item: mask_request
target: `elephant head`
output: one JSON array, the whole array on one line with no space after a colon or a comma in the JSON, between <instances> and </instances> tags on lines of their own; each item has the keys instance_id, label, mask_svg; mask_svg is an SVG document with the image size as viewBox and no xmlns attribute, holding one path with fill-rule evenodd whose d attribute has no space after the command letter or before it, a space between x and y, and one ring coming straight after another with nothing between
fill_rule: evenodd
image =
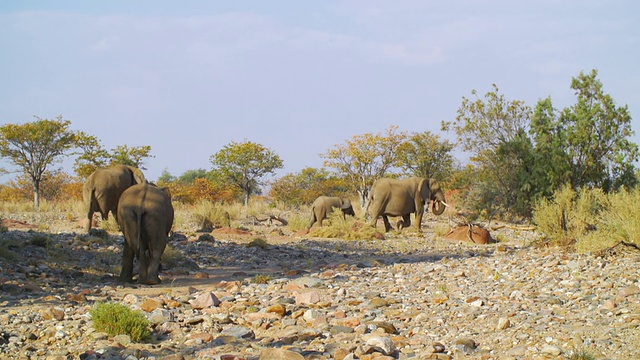
<instances>
[{"instance_id":1,"label":"elephant head","mask_svg":"<svg viewBox=\"0 0 640 360\"><path fill-rule=\"evenodd\" d=\"M443 190L439 184L435 179L431 178L429 179L430 199L433 202L432 207L432 213L435 215L441 215L444 211L447 206Z\"/></svg>"}]
</instances>

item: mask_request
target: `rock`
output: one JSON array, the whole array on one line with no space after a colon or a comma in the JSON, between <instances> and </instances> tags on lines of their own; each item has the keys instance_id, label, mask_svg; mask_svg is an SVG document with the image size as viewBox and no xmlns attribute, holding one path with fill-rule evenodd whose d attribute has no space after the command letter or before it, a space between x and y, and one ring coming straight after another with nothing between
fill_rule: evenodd
<instances>
[{"instance_id":1,"label":"rock","mask_svg":"<svg viewBox=\"0 0 640 360\"><path fill-rule=\"evenodd\" d=\"M202 309L219 306L221 302L212 292L207 292L209 293L204 293L198 296L194 299L189 302L193 308L198 309Z\"/></svg>"},{"instance_id":2,"label":"rock","mask_svg":"<svg viewBox=\"0 0 640 360\"><path fill-rule=\"evenodd\" d=\"M265 349L260 352L259 360L305 360L305 357L298 353L283 349L274 348L270 349Z\"/></svg>"},{"instance_id":3,"label":"rock","mask_svg":"<svg viewBox=\"0 0 640 360\"><path fill-rule=\"evenodd\" d=\"M370 338L366 341L366 345L371 347L374 351L379 352L385 355L392 355L395 351L395 344L391 338L387 337L379 337L375 336Z\"/></svg>"}]
</instances>

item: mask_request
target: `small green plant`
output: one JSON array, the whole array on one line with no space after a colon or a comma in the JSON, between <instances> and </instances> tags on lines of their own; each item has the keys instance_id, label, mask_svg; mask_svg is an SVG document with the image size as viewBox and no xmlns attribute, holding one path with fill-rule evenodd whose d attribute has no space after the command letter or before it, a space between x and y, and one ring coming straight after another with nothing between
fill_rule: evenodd
<instances>
[{"instance_id":1,"label":"small green plant","mask_svg":"<svg viewBox=\"0 0 640 360\"><path fill-rule=\"evenodd\" d=\"M50 238L43 234L35 234L28 242L29 244L47 249L50 247L52 242Z\"/></svg>"},{"instance_id":2,"label":"small green plant","mask_svg":"<svg viewBox=\"0 0 640 360\"><path fill-rule=\"evenodd\" d=\"M596 360L596 357L587 351L585 350L575 350L577 351L573 351L566 357L567 359L568 360Z\"/></svg>"},{"instance_id":3,"label":"small green plant","mask_svg":"<svg viewBox=\"0 0 640 360\"><path fill-rule=\"evenodd\" d=\"M149 339L151 335L150 330L150 324L148 320L141 311L135 311L125 305L109 302L107 303L98 303L90 310L90 314L93 320L93 325L96 331L104 332L111 336L122 335L120 334L129 335L133 341L140 342Z\"/></svg>"},{"instance_id":4,"label":"small green plant","mask_svg":"<svg viewBox=\"0 0 640 360\"><path fill-rule=\"evenodd\" d=\"M8 228L4 225L4 221L2 220L4 220L0 215L0 233L4 233L8 231Z\"/></svg>"},{"instance_id":5,"label":"small green plant","mask_svg":"<svg viewBox=\"0 0 640 360\"><path fill-rule=\"evenodd\" d=\"M0 246L0 258L3 258L10 261L15 260L17 258L15 253L3 244L1 245Z\"/></svg>"},{"instance_id":6,"label":"small green plant","mask_svg":"<svg viewBox=\"0 0 640 360\"><path fill-rule=\"evenodd\" d=\"M256 274L254 278L254 282L257 284L267 284L272 278L270 275L266 274Z\"/></svg>"}]
</instances>

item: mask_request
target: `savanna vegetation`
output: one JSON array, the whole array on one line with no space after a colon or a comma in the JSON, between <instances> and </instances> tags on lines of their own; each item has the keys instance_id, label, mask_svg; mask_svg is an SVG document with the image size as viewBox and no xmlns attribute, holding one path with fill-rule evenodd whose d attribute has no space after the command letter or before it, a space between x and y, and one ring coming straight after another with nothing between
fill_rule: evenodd
<instances>
[{"instance_id":1,"label":"savanna vegetation","mask_svg":"<svg viewBox=\"0 0 640 360\"><path fill-rule=\"evenodd\" d=\"M320 155L324 162L323 168L308 168L276 178L268 178L285 165L279 155L260 144L249 141L231 142L210 157L210 168L190 170L176 177L166 169L155 182L160 186L168 187L178 208L188 208L201 228L229 226L240 213L258 216L258 212L274 208L289 213L288 227L304 229L308 221L307 207L320 195L345 196L360 204L357 215L363 219L371 186L376 179L383 177L433 176L455 196L455 201L469 221L500 220L537 225L548 243L588 251L602 249L620 241L640 245L640 213L635 206L640 198L636 164L639 158L638 145L632 142L631 115L626 105L620 106L605 92L596 70L581 73L571 81L570 88L575 93L575 104L557 109L549 96L531 106L520 100L509 99L495 86L483 96L472 90L470 97L463 97L454 119L442 122L441 130L456 139L453 143L429 131L408 133L393 124L383 132L358 134L341 144L334 145ZM150 146L134 147L122 145L110 150L105 150L95 136L71 130L71 122L58 117L52 120L37 118L34 122L0 126L0 156L13 165L17 174L12 180L0 186L0 199L4 204L32 201L35 209L50 203L80 202L83 180L97 168L119 163L145 168L145 160L153 156ZM360 228L356 219L332 229L317 229L318 236L349 238L358 230L364 236L373 236ZM74 175L55 167L62 158L75 156ZM466 152L470 158L462 164L452 155L456 149ZM252 210L250 205L258 203L267 209Z\"/></svg>"}]
</instances>

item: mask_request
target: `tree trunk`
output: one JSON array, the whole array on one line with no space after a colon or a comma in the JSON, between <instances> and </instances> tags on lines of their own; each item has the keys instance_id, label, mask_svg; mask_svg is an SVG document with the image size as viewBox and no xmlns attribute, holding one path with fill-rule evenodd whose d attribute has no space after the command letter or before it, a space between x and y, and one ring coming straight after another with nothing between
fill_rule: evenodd
<instances>
[{"instance_id":1,"label":"tree trunk","mask_svg":"<svg viewBox=\"0 0 640 360\"><path fill-rule=\"evenodd\" d=\"M35 180L33 181L34 191L34 203L37 211L38 210L39 210L40 197L39 190L40 190L39 187L40 182L39 180Z\"/></svg>"}]
</instances>

